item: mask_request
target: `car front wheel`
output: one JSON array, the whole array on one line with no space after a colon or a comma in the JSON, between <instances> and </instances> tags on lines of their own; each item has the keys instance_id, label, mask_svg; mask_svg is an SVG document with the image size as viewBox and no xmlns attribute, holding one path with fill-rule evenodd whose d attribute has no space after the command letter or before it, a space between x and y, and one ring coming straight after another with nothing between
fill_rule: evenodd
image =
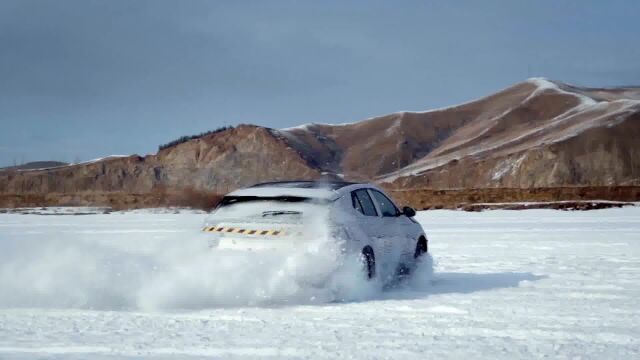
<instances>
[{"instance_id":1,"label":"car front wheel","mask_svg":"<svg viewBox=\"0 0 640 360\"><path fill-rule=\"evenodd\" d=\"M426 238L422 237L420 237L416 245L416 248L414 254L414 259L418 260L421 256L428 252L428 244Z\"/></svg>"}]
</instances>

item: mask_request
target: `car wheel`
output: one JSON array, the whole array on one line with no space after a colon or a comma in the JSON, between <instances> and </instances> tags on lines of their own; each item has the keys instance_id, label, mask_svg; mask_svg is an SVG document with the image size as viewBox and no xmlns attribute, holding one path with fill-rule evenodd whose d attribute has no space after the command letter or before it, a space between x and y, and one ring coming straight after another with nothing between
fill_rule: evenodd
<instances>
[{"instance_id":1,"label":"car wheel","mask_svg":"<svg viewBox=\"0 0 640 360\"><path fill-rule=\"evenodd\" d=\"M370 246L366 246L362 251L363 269L368 279L374 279L376 272L376 267L374 251Z\"/></svg>"},{"instance_id":2,"label":"car wheel","mask_svg":"<svg viewBox=\"0 0 640 360\"><path fill-rule=\"evenodd\" d=\"M414 259L418 259L423 255L428 252L428 246L426 238L422 237L420 237L416 245L416 248L414 254Z\"/></svg>"}]
</instances>

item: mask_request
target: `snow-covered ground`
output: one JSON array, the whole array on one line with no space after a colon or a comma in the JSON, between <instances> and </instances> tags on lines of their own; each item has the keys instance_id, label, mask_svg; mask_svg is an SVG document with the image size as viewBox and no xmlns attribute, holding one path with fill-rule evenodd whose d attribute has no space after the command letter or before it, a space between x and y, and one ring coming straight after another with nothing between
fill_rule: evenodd
<instances>
[{"instance_id":1,"label":"snow-covered ground","mask_svg":"<svg viewBox=\"0 0 640 360\"><path fill-rule=\"evenodd\" d=\"M194 213L118 213L75 216L0 214L0 359L169 358L318 358L485 359L541 358L640 359L640 207L630 207L582 212L545 210L465 212L429 210L418 215L428 234L435 265L433 276L428 261L410 281L383 290L365 282L350 269L333 269L331 265L301 256L255 258L254 254L210 253L203 249L200 228L206 215ZM337 273L322 287L304 285L327 270Z\"/></svg>"}]
</instances>

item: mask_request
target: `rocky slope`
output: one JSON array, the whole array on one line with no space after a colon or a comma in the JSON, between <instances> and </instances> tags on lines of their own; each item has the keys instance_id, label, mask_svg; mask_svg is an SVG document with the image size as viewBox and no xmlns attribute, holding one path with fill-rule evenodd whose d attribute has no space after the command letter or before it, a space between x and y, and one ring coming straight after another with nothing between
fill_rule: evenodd
<instances>
[{"instance_id":1,"label":"rocky slope","mask_svg":"<svg viewBox=\"0 0 640 360\"><path fill-rule=\"evenodd\" d=\"M112 157L86 163L39 170L0 170L0 194L54 194L100 193L143 194L184 189L224 193L232 189L262 181L293 179L314 179L324 176L343 176L347 179L379 182L396 189L429 188L449 189L454 188L591 186L640 185L640 88L595 89L581 88L542 79L530 79L487 97L458 106L426 112L401 112L344 125L311 124L281 130L245 125L212 134L161 150L158 154L146 156Z\"/></svg>"},{"instance_id":2,"label":"rocky slope","mask_svg":"<svg viewBox=\"0 0 640 360\"><path fill-rule=\"evenodd\" d=\"M380 182L392 182L394 187L474 188L493 187L545 187L579 185L615 185L640 184L640 89L633 88L615 89L584 89L542 79L530 79L488 97L455 107L425 112L402 112L346 125L331 125L311 124L281 131L291 144L308 158L319 160L318 166L326 170L343 173L350 178L373 179Z\"/></svg>"},{"instance_id":3,"label":"rocky slope","mask_svg":"<svg viewBox=\"0 0 640 360\"><path fill-rule=\"evenodd\" d=\"M110 157L85 163L43 170L25 171L0 171L0 192L16 194L43 193L108 192L120 192L138 194L170 190L189 189L206 190L214 192L226 192L236 187L249 185L259 181L282 180L290 178L313 179L321 175L319 171L311 166L269 129L250 125L242 125L235 128L184 143L161 151L157 154L144 157L135 155L127 157Z\"/></svg>"}]
</instances>

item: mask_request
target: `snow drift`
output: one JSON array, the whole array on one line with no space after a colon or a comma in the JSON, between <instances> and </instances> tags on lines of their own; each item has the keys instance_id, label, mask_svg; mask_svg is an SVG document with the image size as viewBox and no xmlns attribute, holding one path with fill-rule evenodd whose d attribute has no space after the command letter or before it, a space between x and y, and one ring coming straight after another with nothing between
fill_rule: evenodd
<instances>
[{"instance_id":1,"label":"snow drift","mask_svg":"<svg viewBox=\"0 0 640 360\"><path fill-rule=\"evenodd\" d=\"M162 228L152 233L136 227L136 221L123 222L121 214L85 216L86 225L65 227L61 229L35 230L31 236L20 235L20 241L14 241L11 233L1 235L0 244L0 308L63 308L135 310L197 309L242 306L273 306L358 301L379 297L383 292L381 284L364 279L359 258L355 256L343 258L339 255L338 242L323 235L307 241L307 245L295 251L267 253L212 250L207 247L204 234L197 233L202 219L189 226L194 229L185 233L173 232L171 224L161 224ZM418 277L424 287L431 270L431 263L429 258ZM137 214L127 215L128 219L153 216L160 217L164 215ZM98 219L100 224L86 224ZM11 217L19 219L20 214Z\"/></svg>"}]
</instances>

